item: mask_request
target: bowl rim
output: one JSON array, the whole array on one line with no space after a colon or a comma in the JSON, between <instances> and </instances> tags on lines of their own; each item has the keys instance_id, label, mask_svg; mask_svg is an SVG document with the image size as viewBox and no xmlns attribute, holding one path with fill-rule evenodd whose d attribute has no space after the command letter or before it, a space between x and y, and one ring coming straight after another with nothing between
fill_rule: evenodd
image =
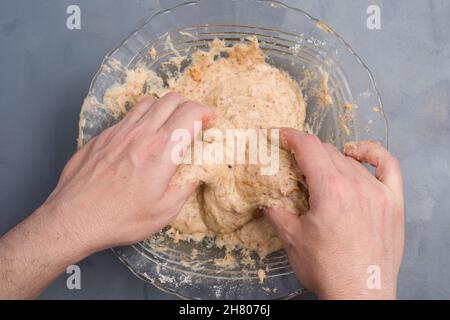
<instances>
[{"instance_id":1,"label":"bowl rim","mask_svg":"<svg viewBox=\"0 0 450 320\"><path fill-rule=\"evenodd\" d=\"M310 15L310 14L302 9L286 4L278 0L228 0L226 1L236 2L240 1L257 3L272 4L279 7L297 12L302 14L316 24L319 23L327 29L326 31L336 38L350 54L352 54L359 64L364 68L368 75L371 83L376 94L379 105L380 119L383 123L384 129L383 133L385 138L384 143L387 149L389 145L389 123L384 112L384 106L378 86L374 76L372 72L366 63L353 49L348 42L341 37L334 29L330 27L323 21ZM170 8L157 11L148 18L115 47L106 54L102 60L99 68L92 79L90 84L87 96L90 96L99 77L103 72L102 68L111 58L115 54L138 34L144 28L156 18L177 9L187 6L200 4L209 0L190 0L178 4ZM161 286L154 282L146 278L133 268L119 253L120 249L116 248L112 248L114 255L135 275L142 280L150 283L161 291L172 294L183 299L189 299L189 298L169 288ZM307 292L305 288L297 289L283 298L287 298ZM82 132L80 129L79 136L81 142Z\"/></svg>"}]
</instances>

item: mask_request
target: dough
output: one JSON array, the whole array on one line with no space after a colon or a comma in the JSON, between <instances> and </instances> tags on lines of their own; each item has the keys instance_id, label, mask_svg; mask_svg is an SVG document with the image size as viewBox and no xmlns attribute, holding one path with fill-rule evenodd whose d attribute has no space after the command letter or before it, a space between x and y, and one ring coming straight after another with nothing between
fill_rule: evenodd
<instances>
[{"instance_id":1,"label":"dough","mask_svg":"<svg viewBox=\"0 0 450 320\"><path fill-rule=\"evenodd\" d=\"M241 43L227 48L221 40L214 40L211 45L209 51L198 51L192 55L192 64L179 75L168 80L168 87L163 85L163 81L154 72L143 67L127 71L126 81L113 87L105 93L104 102L105 108L121 116L145 95L160 97L170 91L179 93L193 100L215 109L219 116L212 127L224 131L228 129L265 129L287 127L304 130L305 116L305 104L300 86L286 73L268 64L265 56L259 47L256 38L246 43ZM201 185L189 199L172 225L169 234L175 234L177 239L200 240L207 236L216 236L216 244L230 249L237 246L256 251L262 257L274 251L281 249L282 245L271 226L262 215L261 209L265 207L285 207L302 215L308 209L307 190L303 176L299 171L293 156L289 151L279 149L279 170L277 174L264 176L260 172L261 166L252 164L229 165L225 164L193 165L181 165L171 183L182 185L194 180L201 180ZM201 142L205 146L220 142L205 139Z\"/></svg>"},{"instance_id":2,"label":"dough","mask_svg":"<svg viewBox=\"0 0 450 320\"><path fill-rule=\"evenodd\" d=\"M174 178L174 182L181 185L198 178L203 182L197 193L192 196L184 207L172 226L183 234L213 233L218 235L219 241L228 246L241 246L255 250L262 256L281 248L281 244L271 227L262 215L261 209L265 207L283 206L295 212L303 213L308 209L307 192L302 175L299 171L292 155L284 150L280 150L280 162L278 174L265 176L260 174L260 165L247 164L230 166L226 164L214 165L182 165ZM300 87L288 74L268 64L255 39L248 44L239 44L227 49L221 41L215 40L208 52L199 51L193 55L193 63L179 78L169 82L171 90L215 109L219 116L213 127L218 129L275 128L287 127L303 130L305 119L305 104ZM219 59L225 52L227 57Z\"/></svg>"}]
</instances>

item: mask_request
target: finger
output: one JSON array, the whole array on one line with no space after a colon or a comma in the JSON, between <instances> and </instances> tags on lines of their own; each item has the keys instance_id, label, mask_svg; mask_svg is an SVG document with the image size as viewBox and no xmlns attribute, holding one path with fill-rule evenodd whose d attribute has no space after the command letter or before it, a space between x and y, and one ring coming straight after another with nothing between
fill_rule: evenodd
<instances>
[{"instance_id":1,"label":"finger","mask_svg":"<svg viewBox=\"0 0 450 320\"><path fill-rule=\"evenodd\" d=\"M183 186L174 185L170 185L166 191L161 201L162 208L171 208L167 211L168 213L167 220L169 224L179 213L186 202L196 189L198 186L198 182L194 182Z\"/></svg>"},{"instance_id":2,"label":"finger","mask_svg":"<svg viewBox=\"0 0 450 320\"><path fill-rule=\"evenodd\" d=\"M362 164L353 158L351 157L346 156L345 158L352 167L354 171L355 171L362 176L370 180L370 181L374 181L378 183L382 183L381 182L374 178L374 177L370 171Z\"/></svg>"},{"instance_id":3,"label":"finger","mask_svg":"<svg viewBox=\"0 0 450 320\"><path fill-rule=\"evenodd\" d=\"M394 194L399 199L403 202L403 183L400 165L398 160L393 156L382 146L378 142L370 141L363 141L361 142L357 142L346 144L344 150L347 156L351 157L360 162L366 162L375 167L376 169L375 175L377 179L387 186Z\"/></svg>"},{"instance_id":4,"label":"finger","mask_svg":"<svg viewBox=\"0 0 450 320\"><path fill-rule=\"evenodd\" d=\"M153 106L139 121L139 123L144 123L148 127L150 131L155 132L163 126L163 125L171 116L178 107L179 106L188 100L188 99L178 94L174 93L168 93L153 105Z\"/></svg>"},{"instance_id":5,"label":"finger","mask_svg":"<svg viewBox=\"0 0 450 320\"><path fill-rule=\"evenodd\" d=\"M295 245L296 241L298 238L300 230L300 218L298 215L283 208L266 208L264 211L266 217L283 243L290 245Z\"/></svg>"},{"instance_id":6,"label":"finger","mask_svg":"<svg viewBox=\"0 0 450 320\"><path fill-rule=\"evenodd\" d=\"M156 100L151 97L145 97L130 110L123 119L110 128L111 132L109 138L105 141L108 143L114 140L122 140L130 131L130 130L136 126L138 122L148 110L150 110L154 104Z\"/></svg>"},{"instance_id":7,"label":"finger","mask_svg":"<svg viewBox=\"0 0 450 320\"><path fill-rule=\"evenodd\" d=\"M149 96L144 98L130 110L122 121L124 125L135 125L152 107L156 102L154 98Z\"/></svg>"},{"instance_id":8,"label":"finger","mask_svg":"<svg viewBox=\"0 0 450 320\"><path fill-rule=\"evenodd\" d=\"M362 177L366 181L370 183L374 184L381 183L376 180L373 176L362 164L350 157L345 156L334 146L330 144L326 143L324 147L332 159L334 164L343 175L347 177Z\"/></svg>"},{"instance_id":9,"label":"finger","mask_svg":"<svg viewBox=\"0 0 450 320\"><path fill-rule=\"evenodd\" d=\"M191 194L195 191L199 184L198 180L197 182L192 182L182 186L174 184L169 185L169 186L166 191L162 200L162 203L166 203L170 205L187 201Z\"/></svg>"},{"instance_id":10,"label":"finger","mask_svg":"<svg viewBox=\"0 0 450 320\"><path fill-rule=\"evenodd\" d=\"M306 178L311 197L316 198L320 192L320 187L326 175L334 170L337 170L320 140L316 136L307 134L293 129L281 129L281 143L285 148L294 152L296 160L300 169Z\"/></svg>"},{"instance_id":11,"label":"finger","mask_svg":"<svg viewBox=\"0 0 450 320\"><path fill-rule=\"evenodd\" d=\"M206 127L215 119L216 115L213 110L191 101L189 101L184 103L176 110L168 121L161 127L160 132L163 136L168 141L164 148L161 161L165 163L171 163L174 165L173 170L178 163L174 162L173 152L178 149L183 156L194 139L202 129L204 127ZM175 138L174 134L178 132L185 133L188 135L187 139L177 140L179 139L172 139Z\"/></svg>"},{"instance_id":12,"label":"finger","mask_svg":"<svg viewBox=\"0 0 450 320\"><path fill-rule=\"evenodd\" d=\"M195 183L184 186L170 186L164 195L161 199L158 205L158 210L162 213L155 217L149 217L148 224L148 229L150 234L154 234L168 225L173 222L173 221L180 212L192 193L194 192L197 185Z\"/></svg>"},{"instance_id":13,"label":"finger","mask_svg":"<svg viewBox=\"0 0 450 320\"><path fill-rule=\"evenodd\" d=\"M336 147L328 143L324 143L323 145L330 158L337 169L344 175L348 177L349 176L355 173L351 165L347 160L343 154L336 149Z\"/></svg>"},{"instance_id":14,"label":"finger","mask_svg":"<svg viewBox=\"0 0 450 320\"><path fill-rule=\"evenodd\" d=\"M151 152L154 157L152 161L154 164L150 170L158 172L158 180L154 181L154 185L158 187L163 192L167 187L176 171L179 164L180 156L185 154L189 146L202 128L202 124L206 126L215 118L215 113L210 109L193 102L185 102L180 106L163 126L157 131L156 136L149 140L158 141L158 152ZM136 147L146 152L149 147L147 141L144 137ZM182 132L181 141L176 139L180 137L175 134ZM149 134L154 135L154 133Z\"/></svg>"},{"instance_id":15,"label":"finger","mask_svg":"<svg viewBox=\"0 0 450 320\"><path fill-rule=\"evenodd\" d=\"M120 124L120 122L119 122L101 132L98 136L94 138L90 141L88 143L84 148L89 150L90 151L86 153L90 155L99 151L108 145L111 141L117 132L119 128Z\"/></svg>"}]
</instances>

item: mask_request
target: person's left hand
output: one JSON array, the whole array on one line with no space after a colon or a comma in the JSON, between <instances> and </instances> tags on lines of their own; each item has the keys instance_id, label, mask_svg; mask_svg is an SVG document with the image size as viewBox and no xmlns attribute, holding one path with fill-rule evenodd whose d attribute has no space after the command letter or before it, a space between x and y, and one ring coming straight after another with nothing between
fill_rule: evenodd
<instances>
[{"instance_id":1,"label":"person's left hand","mask_svg":"<svg viewBox=\"0 0 450 320\"><path fill-rule=\"evenodd\" d=\"M195 183L182 187L169 184L176 170L176 165L171 158L171 152L176 143L171 141L171 133L176 129L188 129L194 138L194 121L203 121L204 125L215 117L214 111L176 94L169 94L158 101L151 98L146 98L134 107L122 121L108 129L92 140L75 155L66 166L56 188L39 211L48 212L55 212L62 225L92 252L109 247L134 243L140 241L161 229L172 221L196 187Z\"/></svg>"}]
</instances>

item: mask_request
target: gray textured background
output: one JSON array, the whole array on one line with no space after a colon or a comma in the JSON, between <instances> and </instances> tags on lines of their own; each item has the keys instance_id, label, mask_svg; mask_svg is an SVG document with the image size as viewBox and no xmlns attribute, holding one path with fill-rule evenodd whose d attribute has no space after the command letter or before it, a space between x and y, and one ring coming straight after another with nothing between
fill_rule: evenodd
<instances>
[{"instance_id":1,"label":"gray textured background","mask_svg":"<svg viewBox=\"0 0 450 320\"><path fill-rule=\"evenodd\" d=\"M394 1L344 0L292 0L287 2L306 10L312 15L324 20L346 39L363 58L372 70L379 85L390 126L390 149L401 160L405 178L406 212L406 243L404 260L399 281L399 298L450 298L450 130L449 113L450 81L450 0L400 0ZM1 0L0 5L0 235L22 220L42 203L55 185L63 165L74 152L79 110L91 79L99 66L104 55L157 10L171 6L178 1L130 0L72 0ZM94 299L105 298L172 298L137 279L120 264L110 252L106 251L90 257L81 263L82 273L82 291L66 290L64 274L44 292L42 298ZM382 11L382 30L371 31L366 28L366 7L371 4L380 4ZM70 31L66 29L66 7L71 4L79 4L82 11L82 30Z\"/></svg>"}]
</instances>

